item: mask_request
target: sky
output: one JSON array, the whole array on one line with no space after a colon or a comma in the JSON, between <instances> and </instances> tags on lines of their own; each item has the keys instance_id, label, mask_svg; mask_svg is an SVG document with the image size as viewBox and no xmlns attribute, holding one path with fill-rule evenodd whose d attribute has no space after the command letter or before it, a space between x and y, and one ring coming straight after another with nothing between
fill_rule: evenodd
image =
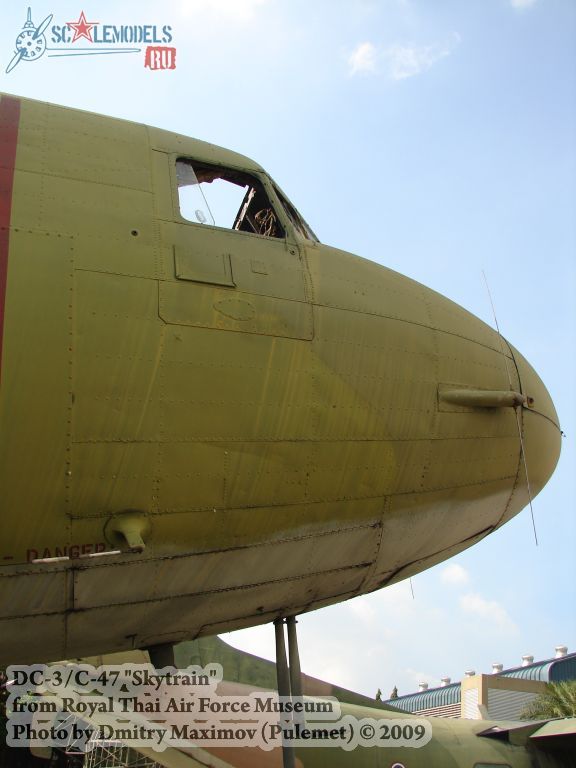
<instances>
[{"instance_id":1,"label":"sky","mask_svg":"<svg viewBox=\"0 0 576 768\"><path fill-rule=\"evenodd\" d=\"M386 698L395 684L401 694L414 692L421 680L436 686L444 675L459 681L467 670L489 673L493 662L519 666L523 653L549 659L558 644L576 652L576 481L574 384L576 361L576 4L569 0L259 0L167 0L163 2L42 2L30 6L35 25L53 13L49 28L79 19L80 12L101 25L170 25L176 50L176 68L157 72L144 67L143 54L54 57L49 50L35 61L21 61L8 74L4 73L15 52L15 40L26 19L27 5L12 1L0 10L0 91L143 122L219 144L254 158L274 176L324 243L360 254L428 285L495 325L482 273L487 276L502 334L535 366L552 395L566 436L557 472L533 504L539 543L536 547L528 509L473 548L407 582L299 618L300 649L303 671L373 696L380 687ZM274 630L268 626L223 636L238 647L273 658Z\"/></svg>"}]
</instances>

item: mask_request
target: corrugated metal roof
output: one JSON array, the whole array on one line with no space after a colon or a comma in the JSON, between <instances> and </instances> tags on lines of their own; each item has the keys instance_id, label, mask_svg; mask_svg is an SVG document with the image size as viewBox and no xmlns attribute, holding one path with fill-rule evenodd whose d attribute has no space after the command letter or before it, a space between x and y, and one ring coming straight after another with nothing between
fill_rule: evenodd
<instances>
[{"instance_id":1,"label":"corrugated metal roof","mask_svg":"<svg viewBox=\"0 0 576 768\"><path fill-rule=\"evenodd\" d=\"M576 652L559 658L553 658L522 667L511 668L493 676L547 682L558 682L570 680L576 680ZM446 686L417 692L387 700L383 703L411 712L461 703L461 683L453 683Z\"/></svg>"},{"instance_id":2,"label":"corrugated metal roof","mask_svg":"<svg viewBox=\"0 0 576 768\"><path fill-rule=\"evenodd\" d=\"M389 699L383 703L411 712L461 703L461 683L453 683L445 686L402 696L395 699Z\"/></svg>"},{"instance_id":3,"label":"corrugated metal roof","mask_svg":"<svg viewBox=\"0 0 576 768\"><path fill-rule=\"evenodd\" d=\"M576 652L563 657L550 659L539 662L523 667L519 667L503 671L497 676L546 682L558 682L570 680L576 680Z\"/></svg>"}]
</instances>

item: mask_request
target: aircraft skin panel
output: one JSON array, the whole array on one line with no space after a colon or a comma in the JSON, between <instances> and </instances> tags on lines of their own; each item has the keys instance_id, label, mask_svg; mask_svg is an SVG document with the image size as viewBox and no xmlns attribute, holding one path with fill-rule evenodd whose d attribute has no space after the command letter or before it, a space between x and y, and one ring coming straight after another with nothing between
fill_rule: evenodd
<instances>
[{"instance_id":1,"label":"aircraft skin panel","mask_svg":"<svg viewBox=\"0 0 576 768\"><path fill-rule=\"evenodd\" d=\"M134 509L153 509L157 495L159 458L157 444L153 442L121 441L99 442L86 441L72 444L71 469L74 480L71 484L68 506L72 529L77 530L79 520L98 519L90 532L86 530L74 535L75 540L106 542L101 521L103 517L109 518L110 510Z\"/></svg>"},{"instance_id":2,"label":"aircraft skin panel","mask_svg":"<svg viewBox=\"0 0 576 768\"><path fill-rule=\"evenodd\" d=\"M320 382L322 398L332 397L336 387L348 386L347 390L368 405L372 416L357 437L367 439L414 439L518 436L518 429L513 411L499 412L453 406L437 402L439 389L443 386L471 387L474 381L480 389L510 388L508 370L514 387L519 388L517 373L512 360L505 363L501 351L416 323L315 305L315 339L312 345L318 354L318 374L325 372L324 380ZM343 418L331 419L325 414L326 428L340 427ZM445 415L450 412L469 413L466 419ZM345 424L347 436L353 425ZM412 302L420 301L415 294Z\"/></svg>"},{"instance_id":3,"label":"aircraft skin panel","mask_svg":"<svg viewBox=\"0 0 576 768\"><path fill-rule=\"evenodd\" d=\"M3 365L0 407L0 486L2 490L2 540L6 555L14 555L10 562L26 561L26 551L43 541L47 547L69 539L69 523L66 513L66 498L69 476L72 398L71 373L73 240L53 233L13 229L10 234L10 257L4 323Z\"/></svg>"},{"instance_id":4,"label":"aircraft skin panel","mask_svg":"<svg viewBox=\"0 0 576 768\"><path fill-rule=\"evenodd\" d=\"M203 162L235 168L257 173L263 172L263 168L253 160L241 154L210 143L154 127L147 126L149 146L152 151L169 155L189 156L197 158ZM109 122L112 118L106 118ZM122 123L127 121L116 121Z\"/></svg>"},{"instance_id":5,"label":"aircraft skin panel","mask_svg":"<svg viewBox=\"0 0 576 768\"><path fill-rule=\"evenodd\" d=\"M65 613L43 614L20 616L16 618L0 618L0 630L3 646L7 648L18 648L18 657L23 660L17 663L37 664L39 657L39 641L42 646L42 658L55 660L63 658L63 652L66 647L66 622ZM16 655L12 650L4 663L9 664ZM13 589L16 595L20 595L20 585ZM62 577L62 586L66 581L65 573ZM22 590L22 594L26 596L26 586Z\"/></svg>"},{"instance_id":6,"label":"aircraft skin panel","mask_svg":"<svg viewBox=\"0 0 576 768\"><path fill-rule=\"evenodd\" d=\"M131 278L140 278L156 281L161 272L155 240L155 233L148 224L139 229L130 230L136 233L127 240L123 238L116 241L111 237L107 238L96 236L85 241L75 255L76 278L80 277L80 270L101 276L110 275ZM99 235L103 235L102 228Z\"/></svg>"},{"instance_id":7,"label":"aircraft skin panel","mask_svg":"<svg viewBox=\"0 0 576 768\"><path fill-rule=\"evenodd\" d=\"M146 127L117 120L112 133L109 119L62 109L58 107L22 99L22 118L19 130L19 147L23 148L18 160L19 170L50 177L85 182L92 186L102 185L151 192L152 188Z\"/></svg>"},{"instance_id":8,"label":"aircraft skin panel","mask_svg":"<svg viewBox=\"0 0 576 768\"><path fill-rule=\"evenodd\" d=\"M57 614L61 615L66 611L68 603L68 593L67 584L69 577L65 569L55 569L50 572L42 572L32 567L21 566L17 574L12 574L10 578L13 583L13 588L9 590L10 584L8 579L6 598L2 602L0 614L0 620L11 619L21 616L39 616Z\"/></svg>"},{"instance_id":9,"label":"aircraft skin panel","mask_svg":"<svg viewBox=\"0 0 576 768\"><path fill-rule=\"evenodd\" d=\"M502 479L487 485L468 486L457 489L452 489L448 498L445 490L437 490L429 493L407 494L392 497L382 525L382 542L375 566L373 588L384 583L392 583L407 577L405 566L414 574L422 570L423 561L434 560L437 553L444 553L437 562L455 554L470 545L468 537L475 534L486 535L494 522L494 508L504 508L510 497L510 480ZM466 520L467 515L474 515L474 532L470 534L470 527ZM407 537L410 541L410 546L402 545Z\"/></svg>"},{"instance_id":10,"label":"aircraft skin panel","mask_svg":"<svg viewBox=\"0 0 576 768\"><path fill-rule=\"evenodd\" d=\"M76 573L74 595L74 610L80 611L108 605L105 595L99 591L99 583L119 581L115 594L115 603L151 602L181 596L231 591L266 584L273 560L276 566L273 582L277 585L309 576L347 569L363 568L374 559L374 526L364 526L325 534L326 543L318 557L318 543L313 537L283 541L253 549L247 548L193 555L168 557L150 562L123 563L116 565L101 565L95 568L79 569ZM350 558L347 549L347 540L353 541L357 552L355 559ZM216 605L213 612L219 612Z\"/></svg>"},{"instance_id":11,"label":"aircraft skin panel","mask_svg":"<svg viewBox=\"0 0 576 768\"><path fill-rule=\"evenodd\" d=\"M349 253L321 244L307 244L306 249L314 290L314 303L318 305L405 322L448 333L485 346L501 353L501 341L496 331L463 308L429 288L388 268Z\"/></svg>"},{"instance_id":12,"label":"aircraft skin panel","mask_svg":"<svg viewBox=\"0 0 576 768\"><path fill-rule=\"evenodd\" d=\"M165 267L164 281L189 292L192 297L201 296L204 286L218 299L223 295L232 298L238 293L309 304L305 274L306 267L302 262L298 245L279 238L265 238L255 234L230 230L220 227L210 227L182 219L177 209L171 214L177 221L158 221L161 240L161 254ZM221 259L223 255L227 256L231 267L231 283L225 283L229 287L236 287L238 291L214 291L208 276L203 278L199 268L211 259ZM165 181L166 186L171 183L169 176ZM166 165L173 161L167 157Z\"/></svg>"},{"instance_id":13,"label":"aircraft skin panel","mask_svg":"<svg viewBox=\"0 0 576 768\"><path fill-rule=\"evenodd\" d=\"M106 628L110 621L118 625L119 637L131 636L136 647L146 647L171 641L173 637L181 639L199 634L212 634L216 626L220 632L225 625L234 629L270 621L273 615L279 612L279 606L288 605L298 613L304 612L319 593L336 599L338 595L354 592L360 588L367 569L361 566L355 568L346 568L325 574L314 574L291 581L270 581L264 585L257 585L239 590L230 590L193 595L177 595L168 599L138 603L128 609L124 606L107 606L89 611L70 614L67 620L67 644L76 647L90 647L93 654L105 642L109 633ZM125 639L118 643L118 651L125 647ZM195 619L202 616L203 623L198 627ZM308 600L300 600L303 592Z\"/></svg>"},{"instance_id":14,"label":"aircraft skin panel","mask_svg":"<svg viewBox=\"0 0 576 768\"><path fill-rule=\"evenodd\" d=\"M255 162L212 145L139 125L12 97L0 98L0 246L0 298L4 302L0 396L0 512L5 529L0 540L0 605L11 606L2 620L8 638L17 637L9 622L23 622L28 604L34 628L49 616L45 649L58 657L131 646L156 633L169 638L259 623L275 616L316 608L405 577L468 546L517 513L528 502L518 429L525 439L533 496L542 488L556 463L561 438L549 393L525 360L482 321L421 284L359 257L306 239L269 178ZM178 158L199 168L208 187L222 171L271 207L275 228L267 236L185 220L180 211ZM444 399L450 390L511 392L535 400L517 409L470 406ZM3 642L9 661L33 660L26 645ZM128 524L138 527L136 538L125 532Z\"/></svg>"},{"instance_id":15,"label":"aircraft skin panel","mask_svg":"<svg viewBox=\"0 0 576 768\"><path fill-rule=\"evenodd\" d=\"M74 382L78 395L75 403L74 422L74 443L86 443L159 441L161 425L158 390L162 386L160 362L162 351L164 328L158 317L158 298L157 285L154 280L96 273L87 271L76 271L75 294L76 313Z\"/></svg>"},{"instance_id":16,"label":"aircraft skin panel","mask_svg":"<svg viewBox=\"0 0 576 768\"><path fill-rule=\"evenodd\" d=\"M367 565L361 565L280 581L269 580L264 584L256 584L238 588L177 595L149 600L141 593L142 602L117 604L52 614L18 615L0 619L0 630L3 644L17 646L20 663L35 663L38 659L38 635L42 637L45 658L57 659L70 657L72 649L86 655L95 654L105 645L110 645L110 624L118 630L111 650L121 650L189 639L197 635L241 628L271 621L283 605L290 605L295 612L302 613L321 600L327 605L340 600L342 595L352 596L360 589L367 572ZM70 596L76 588L83 590L80 570L62 569L59 574L63 590ZM108 568L109 581L104 578L97 585L98 592L113 588L119 578L130 578L130 571ZM247 555L247 563L253 563L255 557ZM13 590L20 595L20 585ZM202 617L202 624L197 624L197 617ZM26 642L18 638L25 633Z\"/></svg>"},{"instance_id":17,"label":"aircraft skin panel","mask_svg":"<svg viewBox=\"0 0 576 768\"><path fill-rule=\"evenodd\" d=\"M121 248L121 240L132 238L131 231L145 232L153 217L152 197L149 192L55 176L45 176L36 172L18 170L15 191L21 205L15 205L11 224L16 227L39 229L88 238L97 238L102 248L118 240L117 248ZM126 211L134 211L130 217L130 229L126 230Z\"/></svg>"},{"instance_id":18,"label":"aircraft skin panel","mask_svg":"<svg viewBox=\"0 0 576 768\"><path fill-rule=\"evenodd\" d=\"M303 302L238 292L232 299L225 289L219 290L215 289L205 290L196 286L191 289L190 285L162 282L160 286L160 316L168 325L212 328L217 330L259 334L275 337L310 340L313 336L311 307Z\"/></svg>"},{"instance_id":19,"label":"aircraft skin panel","mask_svg":"<svg viewBox=\"0 0 576 768\"><path fill-rule=\"evenodd\" d=\"M307 340L313 338L313 311L307 292L305 269L298 246L283 239L266 239L250 233L229 231L221 228L207 228L201 224L183 221L177 209L171 216L177 221L160 221L160 228L165 278L159 284L159 316L171 326L190 326ZM165 189L168 194L171 177L165 174L160 190ZM166 171L176 159L166 157Z\"/></svg>"}]
</instances>

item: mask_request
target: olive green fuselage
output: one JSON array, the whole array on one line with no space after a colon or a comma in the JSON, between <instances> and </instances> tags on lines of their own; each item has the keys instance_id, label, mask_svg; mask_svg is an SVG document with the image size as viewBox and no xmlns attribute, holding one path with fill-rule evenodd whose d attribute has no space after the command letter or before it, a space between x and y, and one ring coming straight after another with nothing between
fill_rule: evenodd
<instances>
[{"instance_id":1,"label":"olive green fuselage","mask_svg":"<svg viewBox=\"0 0 576 768\"><path fill-rule=\"evenodd\" d=\"M560 451L557 419L547 391L529 365L488 326L446 298L386 268L300 235L266 174L251 160L208 144L144 126L21 99L10 214L0 399L0 607L1 661L36 661L153 645L246 626L330 604L405 578L468 547L521 510L528 501L520 439L523 435L533 495L546 483ZM180 215L175 166L179 157L239 170L259 180L286 235L275 238L187 221ZM529 407L479 408L447 402L441 393L448 389L516 391L535 400Z\"/></svg>"}]
</instances>

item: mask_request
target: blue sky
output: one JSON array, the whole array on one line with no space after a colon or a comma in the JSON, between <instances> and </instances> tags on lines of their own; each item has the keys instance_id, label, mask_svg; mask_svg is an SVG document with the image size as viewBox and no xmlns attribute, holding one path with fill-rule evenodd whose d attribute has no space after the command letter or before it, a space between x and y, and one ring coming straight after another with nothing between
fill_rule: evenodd
<instances>
[{"instance_id":1,"label":"blue sky","mask_svg":"<svg viewBox=\"0 0 576 768\"><path fill-rule=\"evenodd\" d=\"M178 58L175 71L144 70L142 55L38 59L3 74L26 16L27 4L3 5L0 38L0 90L143 122L204 139L247 154L264 165L297 205L322 241L373 259L429 285L494 324L481 270L486 271L503 334L529 359L551 390L566 436L558 470L533 506L540 544L536 548L528 511L466 553L413 579L414 600L407 583L301 618L299 626L304 671L373 694L378 686L387 694L395 684L402 694L416 690L419 679L436 685L444 674L460 680L466 668L489 673L493 661L513 667L526 652L546 659L560 643L576 651L575 339L576 335L576 5L569 0L339 0L183 0L179 2L101 2L90 4L42 1L31 6L35 24L53 12L55 24L75 20L83 9L88 20L111 24L171 24ZM271 656L274 630L266 627L227 637L244 648Z\"/></svg>"}]
</instances>

